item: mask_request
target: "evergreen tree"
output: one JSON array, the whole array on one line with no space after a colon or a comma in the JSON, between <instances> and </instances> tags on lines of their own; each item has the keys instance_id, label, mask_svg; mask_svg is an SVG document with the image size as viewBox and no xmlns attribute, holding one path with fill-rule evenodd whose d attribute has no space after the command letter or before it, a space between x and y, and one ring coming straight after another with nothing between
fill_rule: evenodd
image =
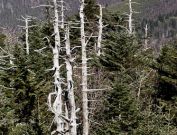
<instances>
[{"instance_id":1,"label":"evergreen tree","mask_svg":"<svg viewBox=\"0 0 177 135\"><path fill-rule=\"evenodd\" d=\"M9 61L5 62L6 63L1 63L1 67L5 69L0 72L1 78L2 91L4 99L0 113L4 114L2 113L9 114L2 118L2 126L2 133L15 134L22 134L28 131L23 131L29 129L29 134L36 134L40 135L49 133L48 128L52 120L50 117L46 120L46 115L50 116L50 114L47 110L47 104L46 104L48 92L49 92L52 86L52 82L50 79L52 74L44 71L50 68L51 62L51 54L47 40L46 42L43 38L50 35L50 27L42 23L40 26L30 29L29 43L30 45L30 55L26 55L22 45L16 45L15 49L13 52L14 59L13 61L13 65L9 64ZM40 51L41 48L45 48L44 50ZM22 42L24 38L22 35ZM52 45L52 39L51 42ZM15 132L18 131L18 133Z\"/></svg>"},{"instance_id":2,"label":"evergreen tree","mask_svg":"<svg viewBox=\"0 0 177 135\"><path fill-rule=\"evenodd\" d=\"M85 12L86 20L87 20L91 22L92 20L92 22L96 20L97 20L97 16L95 16L99 14L99 8L97 4L96 5L96 0L86 0L85 3L84 14Z\"/></svg>"},{"instance_id":3,"label":"evergreen tree","mask_svg":"<svg viewBox=\"0 0 177 135\"><path fill-rule=\"evenodd\" d=\"M156 91L155 96L155 103L156 109L160 107L159 106L161 107L161 112L164 116L165 117L163 121L163 126L168 129L168 133L171 133L171 130L175 131L175 133L177 133L176 130L177 118L176 120L177 113L176 109L177 93L177 60L176 62L177 57L177 53L176 48L177 50L176 42L177 41L174 42L169 44L163 48L159 57L157 58L156 63L154 66L154 68L157 72L157 81L155 87Z\"/></svg>"},{"instance_id":4,"label":"evergreen tree","mask_svg":"<svg viewBox=\"0 0 177 135\"><path fill-rule=\"evenodd\" d=\"M99 123L101 120L101 124L100 128L96 129L97 133L98 134L103 135L132 134L134 129L138 126L138 109L136 105L135 94L134 96L135 90L133 92L133 87L130 87L130 84L136 77L135 69L137 65L136 53L139 47L136 40L132 37L131 36L127 36L128 34L123 30L120 32L115 30L115 31L111 30L111 25L109 29L109 31L106 35L106 40L104 43L105 45L103 49L103 54L100 58L100 62L103 67L111 73L107 74L108 77L110 82L113 89L108 92L108 94L105 98L105 105L104 109L101 114L103 114L99 117Z\"/></svg>"},{"instance_id":5,"label":"evergreen tree","mask_svg":"<svg viewBox=\"0 0 177 135\"><path fill-rule=\"evenodd\" d=\"M7 113L13 112L13 118L12 116L13 122L14 120L13 125L9 125L9 132L17 123L21 124L24 123L29 125L29 126L37 128L37 124L39 126L36 122L37 118L33 117L32 116L33 111L35 108L36 93L35 92L39 90L34 87L38 84L37 83L35 79L35 73L31 71L29 67L28 66L28 60L25 56L23 50L22 52L21 48L16 47L14 55L15 59L16 58L14 62L14 66L10 67L9 69L2 72L1 75L1 82L2 84L5 88L3 91L5 94L6 98L10 101L6 106L8 106L9 110ZM6 86L8 88L10 87L11 89L6 89ZM36 129L39 130L41 129Z\"/></svg>"},{"instance_id":6,"label":"evergreen tree","mask_svg":"<svg viewBox=\"0 0 177 135\"><path fill-rule=\"evenodd\" d=\"M177 56L176 47L176 43L170 43L162 49L160 54L153 66L151 65L157 73L153 80L154 80L155 83L151 84L150 91L152 92L146 91L146 95L150 93L150 98L146 98L146 102L142 108L140 114L141 119L140 119L139 123L139 127L133 133L137 135L141 134L146 135L152 134L157 135L175 134L177 133L176 122L176 113L177 115L176 108L176 78L176 54ZM154 88L151 86L155 86ZM141 101L143 101L142 98Z\"/></svg>"},{"instance_id":7,"label":"evergreen tree","mask_svg":"<svg viewBox=\"0 0 177 135\"><path fill-rule=\"evenodd\" d=\"M103 124L103 128L98 132L98 134L107 135L115 135L123 133L127 133L131 134L133 133L133 129L136 128L138 123L137 118L137 112L136 105L134 99L130 97L131 93L130 94L130 90L127 86L127 84L121 84L117 82L116 82L114 87L113 85L113 89L106 97L105 108L104 113L105 114L101 117L104 118L103 123L100 124Z\"/></svg>"},{"instance_id":8,"label":"evergreen tree","mask_svg":"<svg viewBox=\"0 0 177 135\"><path fill-rule=\"evenodd\" d=\"M171 45L166 46L163 48L161 53L158 59L157 60L157 64L156 62L155 69L157 70L158 76L158 82L157 86L158 92L157 91L158 97L159 97L165 100L173 100L177 95L177 82L176 84L177 78L177 64L176 60L177 54L176 47L177 49L176 43Z\"/></svg>"}]
</instances>

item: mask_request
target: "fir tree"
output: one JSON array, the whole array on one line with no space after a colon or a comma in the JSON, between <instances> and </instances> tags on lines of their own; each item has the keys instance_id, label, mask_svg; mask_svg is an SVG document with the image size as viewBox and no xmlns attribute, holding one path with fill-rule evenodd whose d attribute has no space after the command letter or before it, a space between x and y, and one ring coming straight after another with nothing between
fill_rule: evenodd
<instances>
[{"instance_id":1,"label":"fir tree","mask_svg":"<svg viewBox=\"0 0 177 135\"><path fill-rule=\"evenodd\" d=\"M154 68L157 72L157 81L155 85L155 88L156 92L154 98L155 109L159 109L157 108L161 107L161 112L164 116L163 123L164 128L167 128L169 133L170 133L172 129L176 134L176 130L177 118L176 120L177 113L176 109L177 93L177 63L176 61L177 57L177 53L176 48L177 50L176 42L170 43L162 49L160 56L157 58L156 63L154 66Z\"/></svg>"},{"instance_id":2,"label":"fir tree","mask_svg":"<svg viewBox=\"0 0 177 135\"><path fill-rule=\"evenodd\" d=\"M165 46L162 50L162 51L158 59L157 58L157 63L155 67L156 71L157 69L158 77L158 82L157 86L158 92L158 97L159 97L165 100L171 100L177 96L177 67L176 56L177 58L176 44L172 44L172 45Z\"/></svg>"},{"instance_id":3,"label":"fir tree","mask_svg":"<svg viewBox=\"0 0 177 135\"><path fill-rule=\"evenodd\" d=\"M6 106L9 106L9 112L13 111L13 115L15 115L11 118L15 121L14 122L13 124L15 125L18 123L26 123L30 124L31 117L32 111L34 108L34 103L35 97L33 85L35 84L35 79L34 81L33 73L31 73L27 67L26 63L27 61L23 54L20 50L20 48L16 48L15 50L16 54L13 55L16 57L16 60L14 61L15 65L6 70L2 72L1 73L1 81L3 86L8 88L10 89L4 89L3 92L4 92L6 97L10 100L10 104L6 104ZM12 127L8 127L10 131L10 129Z\"/></svg>"},{"instance_id":4,"label":"fir tree","mask_svg":"<svg viewBox=\"0 0 177 135\"><path fill-rule=\"evenodd\" d=\"M86 20L90 21L94 21L98 18L95 18L98 16L95 16L99 14L99 8L97 4L96 5L96 0L87 0L85 1L86 7L85 5L84 11L86 18Z\"/></svg>"},{"instance_id":5,"label":"fir tree","mask_svg":"<svg viewBox=\"0 0 177 135\"><path fill-rule=\"evenodd\" d=\"M1 119L7 123L2 122L2 133L17 134L16 131L19 130L18 135L21 130L22 135L25 130L29 128L29 134L37 134L39 135L48 133L48 127L50 124L51 118L47 119L44 117L51 115L47 111L47 105L45 104L47 100L46 96L52 85L50 79L52 75L45 71L50 68L51 59L50 55L49 46L47 41L43 40L46 36L50 35L50 28L46 25L41 24L39 27L31 28L30 31L29 41L30 47L30 55L26 56L25 51L21 45L16 45L15 49L13 52L14 59L13 61L13 65L9 64L9 62L1 63L1 67L5 69L0 72L1 78L1 85L4 86L2 91L4 98L4 103L2 104L1 113L10 114ZM43 50L38 52L41 48L46 48ZM24 39L22 35L22 42ZM51 43L52 45L52 40Z\"/></svg>"},{"instance_id":6,"label":"fir tree","mask_svg":"<svg viewBox=\"0 0 177 135\"><path fill-rule=\"evenodd\" d=\"M107 135L128 134L132 134L134 129L138 128L138 110L134 94L133 87L129 86L132 81L136 78L136 74L135 71L137 64L136 53L139 47L136 40L132 37L131 36L127 36L126 32L123 30L120 32L116 31L112 31L112 30L111 26L106 29L111 29L110 30L106 36L106 40L104 43L105 45L103 49L103 54L100 58L101 65L107 70L111 73L107 74L108 78L109 77L112 88L113 88L108 94L105 98L105 105L104 110L102 114L99 118L99 121L101 121L101 125L100 128L96 129L97 133L98 134L103 135L103 134Z\"/></svg>"}]
</instances>

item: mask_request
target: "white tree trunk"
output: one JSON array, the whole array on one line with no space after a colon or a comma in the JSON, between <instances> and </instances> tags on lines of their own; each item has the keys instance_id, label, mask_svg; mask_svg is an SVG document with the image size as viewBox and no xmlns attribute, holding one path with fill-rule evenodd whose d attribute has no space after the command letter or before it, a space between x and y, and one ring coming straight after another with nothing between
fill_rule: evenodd
<instances>
[{"instance_id":1,"label":"white tree trunk","mask_svg":"<svg viewBox=\"0 0 177 135\"><path fill-rule=\"evenodd\" d=\"M26 54L29 55L29 22L28 18L25 18L25 32L26 30L25 35L26 49Z\"/></svg>"},{"instance_id":2,"label":"white tree trunk","mask_svg":"<svg viewBox=\"0 0 177 135\"><path fill-rule=\"evenodd\" d=\"M64 2L65 1L61 0L61 27L63 30L64 26Z\"/></svg>"},{"instance_id":3,"label":"white tree trunk","mask_svg":"<svg viewBox=\"0 0 177 135\"><path fill-rule=\"evenodd\" d=\"M133 33L133 29L132 20L133 22L132 17L133 13L132 4L132 0L129 0L129 21L128 19L129 27L129 34L132 34Z\"/></svg>"},{"instance_id":4,"label":"white tree trunk","mask_svg":"<svg viewBox=\"0 0 177 135\"><path fill-rule=\"evenodd\" d=\"M101 54L101 44L102 40L103 26L103 13L102 9L103 9L101 5L99 5L100 10L99 23L99 28L98 26L99 30L98 36L97 49L97 55L100 56Z\"/></svg>"},{"instance_id":5,"label":"white tree trunk","mask_svg":"<svg viewBox=\"0 0 177 135\"><path fill-rule=\"evenodd\" d=\"M69 129L70 131L70 125L69 120L66 124L65 122L64 131L65 131L64 135L70 135ZM65 104L65 111L64 109L65 113L65 117L68 121L69 119L69 112L67 103L63 103Z\"/></svg>"},{"instance_id":6,"label":"white tree trunk","mask_svg":"<svg viewBox=\"0 0 177 135\"><path fill-rule=\"evenodd\" d=\"M145 40L144 49L146 50L148 47L148 26L147 23L144 29L145 31Z\"/></svg>"},{"instance_id":7,"label":"white tree trunk","mask_svg":"<svg viewBox=\"0 0 177 135\"><path fill-rule=\"evenodd\" d=\"M58 10L57 1L55 0L53 0L54 6L54 28L55 40L55 44L52 48L53 54L53 69L55 73L54 74L54 78L55 92L49 94L48 100L49 104L49 106L50 110L54 113L55 117L54 116L54 121L56 124L56 130L51 133L54 134L57 132L60 134L63 132L64 132L64 121L62 117L63 115L63 107L62 94L62 90L61 83L62 83L60 75L60 69L59 58L60 44L60 40L59 23L59 19ZM54 96L54 101L52 105L52 102L52 96Z\"/></svg>"},{"instance_id":8,"label":"white tree trunk","mask_svg":"<svg viewBox=\"0 0 177 135\"><path fill-rule=\"evenodd\" d=\"M84 23L85 25L84 16L84 10L85 2L86 1L82 0L79 2L81 3L80 8L80 21L81 27L80 25L81 31L81 37L82 53L82 100L83 104L82 102L83 116L83 135L88 135L89 133L89 129L88 112L88 103L87 86L87 62L86 45L85 27Z\"/></svg>"},{"instance_id":9,"label":"white tree trunk","mask_svg":"<svg viewBox=\"0 0 177 135\"><path fill-rule=\"evenodd\" d=\"M60 75L60 71L59 56L60 44L60 40L59 23L58 8L56 0L53 0L54 4L54 12L55 16L54 25L55 41L55 46L53 48L53 62L55 71L54 76L55 92L56 90L57 94L56 96L57 96L53 105L55 113L55 120L57 124L57 130L58 132L62 132L63 130L63 122L60 116L61 114L62 116L62 105L63 107L62 98L62 91L61 84L60 79L61 81Z\"/></svg>"},{"instance_id":10,"label":"white tree trunk","mask_svg":"<svg viewBox=\"0 0 177 135\"><path fill-rule=\"evenodd\" d=\"M76 108L75 99L73 85L73 70L72 65L73 59L71 55L70 39L70 35L69 26L66 27L65 35L65 39L66 55L66 59L65 63L66 62L67 78L67 85L68 97L70 105L70 129L71 127L70 131L70 135L77 135L77 131L76 114Z\"/></svg>"}]
</instances>

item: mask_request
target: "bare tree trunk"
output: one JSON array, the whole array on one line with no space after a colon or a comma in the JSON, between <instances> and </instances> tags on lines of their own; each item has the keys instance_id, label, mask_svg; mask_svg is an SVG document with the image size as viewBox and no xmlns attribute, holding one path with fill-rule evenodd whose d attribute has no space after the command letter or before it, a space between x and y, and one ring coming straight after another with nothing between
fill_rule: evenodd
<instances>
[{"instance_id":1,"label":"bare tree trunk","mask_svg":"<svg viewBox=\"0 0 177 135\"><path fill-rule=\"evenodd\" d=\"M98 36L97 49L97 55L100 56L101 54L101 44L102 40L103 26L103 20L102 22L103 18L103 13L102 9L103 9L101 5L99 5L100 10L99 23L99 31Z\"/></svg>"},{"instance_id":2,"label":"bare tree trunk","mask_svg":"<svg viewBox=\"0 0 177 135\"><path fill-rule=\"evenodd\" d=\"M145 40L144 49L146 50L148 47L148 26L147 23L144 29L145 31Z\"/></svg>"},{"instance_id":3,"label":"bare tree trunk","mask_svg":"<svg viewBox=\"0 0 177 135\"><path fill-rule=\"evenodd\" d=\"M82 102L83 116L83 135L88 135L89 133L89 129L88 112L88 103L87 86L87 58L86 49L85 28L84 14L84 10L85 2L86 1L82 0L79 2L81 3L80 8L80 19L81 27L80 25L81 31L81 37L82 53L82 100L83 104Z\"/></svg>"},{"instance_id":4,"label":"bare tree trunk","mask_svg":"<svg viewBox=\"0 0 177 135\"><path fill-rule=\"evenodd\" d=\"M64 132L64 121L62 115L63 117L63 107L62 94L62 90L61 83L62 83L60 75L60 67L59 58L60 44L60 40L59 23L59 19L58 10L57 1L55 0L53 0L54 6L54 28L55 40L55 44L52 48L53 54L53 69L55 73L54 74L54 78L55 92L49 94L48 100L49 104L49 107L51 111L55 114L54 121L56 124L56 130L51 133L54 134L57 132L60 134ZM52 105L52 102L52 96L54 96L54 101Z\"/></svg>"},{"instance_id":5,"label":"bare tree trunk","mask_svg":"<svg viewBox=\"0 0 177 135\"><path fill-rule=\"evenodd\" d=\"M61 84L60 79L61 81L60 74L60 69L59 58L60 42L60 38L59 25L58 8L56 0L53 0L54 4L54 12L55 16L54 25L55 41L55 46L53 48L53 62L55 71L54 76L55 91L57 92L57 95L54 106L56 110L55 114L55 118L57 123L57 130L58 132L62 132L63 130L63 122L59 115L62 115L62 104L63 106L62 99L62 91Z\"/></svg>"},{"instance_id":6,"label":"bare tree trunk","mask_svg":"<svg viewBox=\"0 0 177 135\"><path fill-rule=\"evenodd\" d=\"M26 54L29 55L29 19L27 18L25 18L25 32L26 30L25 35L26 49Z\"/></svg>"},{"instance_id":7,"label":"bare tree trunk","mask_svg":"<svg viewBox=\"0 0 177 135\"><path fill-rule=\"evenodd\" d=\"M68 120L67 124L66 122L64 128L65 134L63 135L70 135L69 128L70 130L70 125ZM64 103L65 107L65 118L69 120L69 112L67 103L68 102Z\"/></svg>"},{"instance_id":8,"label":"bare tree trunk","mask_svg":"<svg viewBox=\"0 0 177 135\"><path fill-rule=\"evenodd\" d=\"M25 42L26 48L25 46L26 52L26 53L28 56L30 52L29 41L29 28L35 27L35 25L29 26L29 22L32 21L33 17L29 16L23 17L22 15L22 19L17 19L24 22L25 22L25 26L23 26L17 25L20 27L24 29L25 29Z\"/></svg>"},{"instance_id":9,"label":"bare tree trunk","mask_svg":"<svg viewBox=\"0 0 177 135\"><path fill-rule=\"evenodd\" d=\"M65 1L61 0L61 27L63 30L64 26L64 2Z\"/></svg>"},{"instance_id":10,"label":"bare tree trunk","mask_svg":"<svg viewBox=\"0 0 177 135\"><path fill-rule=\"evenodd\" d=\"M71 55L70 39L70 35L69 26L66 26L65 38L66 54L66 59L65 63L66 62L67 78L67 87L68 97L70 108L70 135L77 135L77 131L76 114L76 108L75 99L73 87L73 70L72 65L73 59Z\"/></svg>"},{"instance_id":11,"label":"bare tree trunk","mask_svg":"<svg viewBox=\"0 0 177 135\"><path fill-rule=\"evenodd\" d=\"M133 13L132 4L132 0L129 0L129 21L128 19L129 27L129 34L132 34L133 33L133 29L132 20L133 22L132 17Z\"/></svg>"}]
</instances>

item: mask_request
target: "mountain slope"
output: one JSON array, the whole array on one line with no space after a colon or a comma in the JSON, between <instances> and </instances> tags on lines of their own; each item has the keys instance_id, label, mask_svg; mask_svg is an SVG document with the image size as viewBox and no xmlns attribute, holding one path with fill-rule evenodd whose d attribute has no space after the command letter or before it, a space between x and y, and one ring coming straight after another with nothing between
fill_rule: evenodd
<instances>
[{"instance_id":1,"label":"mountain slope","mask_svg":"<svg viewBox=\"0 0 177 135\"><path fill-rule=\"evenodd\" d=\"M133 4L133 9L140 13L134 15L135 22L137 31L139 31L140 35L143 35L143 29L146 24L150 25L149 26L150 34L153 39L171 39L171 37L176 38L177 32L177 20L176 22L177 14L177 0L132 0L140 4ZM32 9L31 7L39 5L45 2L45 0L0 0L0 26L5 27L11 27L9 28L15 27L19 24L23 23L17 20L18 17L19 19L22 15L26 15L37 16L39 19L44 11L44 9L40 8L36 9ZM119 12L122 14L126 12L128 12L128 5L125 3L128 3L128 0L99 0L97 1L105 6L110 6L108 9L114 12ZM79 0L66 0L67 6L69 10L67 11L72 14L77 12L79 7Z\"/></svg>"},{"instance_id":2,"label":"mountain slope","mask_svg":"<svg viewBox=\"0 0 177 135\"><path fill-rule=\"evenodd\" d=\"M133 0L131 1L139 3L137 4L133 4L133 7L134 11L139 12L139 13L133 15L135 27L138 32L138 33L143 39L144 32L144 28L146 24L148 24L149 30L149 36L152 38L149 38L153 41L149 42L158 49L160 44L166 44L167 41L173 40L177 38L177 0ZM118 12L121 14L128 13L128 4L127 6L128 0L125 0L120 3L116 5L111 6L111 8L109 8L109 10L114 12Z\"/></svg>"},{"instance_id":3,"label":"mountain slope","mask_svg":"<svg viewBox=\"0 0 177 135\"><path fill-rule=\"evenodd\" d=\"M18 17L19 19L21 15L39 16L41 16L42 12L44 12L42 8L35 9L31 9L31 7L39 5L43 3L45 3L46 0L0 0L0 26L8 27L15 26L20 23L17 20ZM79 4L79 0L66 0L67 6L69 10L68 12L73 13L77 12ZM109 5L113 3L116 3L122 0L98 0L98 2L104 5Z\"/></svg>"},{"instance_id":4,"label":"mountain slope","mask_svg":"<svg viewBox=\"0 0 177 135\"><path fill-rule=\"evenodd\" d=\"M145 18L149 20L152 20L157 19L158 16L163 15L169 14L171 13L175 13L177 10L176 5L177 7L177 0L131 0L134 2L133 7L135 11L139 12L140 15L137 15L142 17L140 18ZM114 12L118 11L122 13L128 11L128 0L122 0L121 2L112 6L111 6L110 10Z\"/></svg>"}]
</instances>

